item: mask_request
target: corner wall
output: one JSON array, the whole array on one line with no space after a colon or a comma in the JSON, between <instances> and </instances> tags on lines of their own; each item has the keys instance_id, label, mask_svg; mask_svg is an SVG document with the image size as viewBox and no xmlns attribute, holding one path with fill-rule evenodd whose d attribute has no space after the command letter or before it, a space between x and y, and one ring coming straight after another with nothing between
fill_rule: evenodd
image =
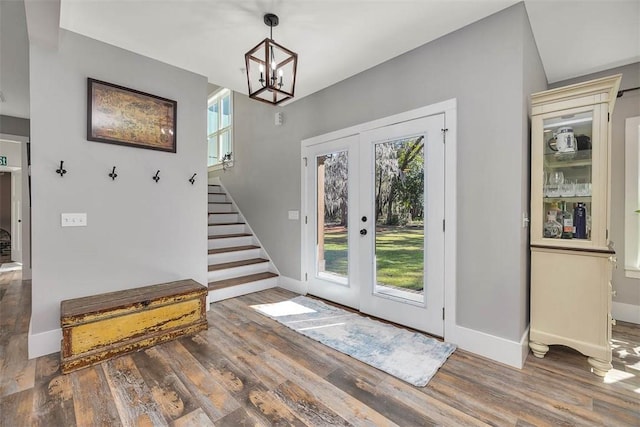
<instances>
[{"instance_id":1,"label":"corner wall","mask_svg":"<svg viewBox=\"0 0 640 427\"><path fill-rule=\"evenodd\" d=\"M282 108L267 106L236 93L234 100L235 164L229 171L216 173L233 196L285 279L301 280L300 222L287 220L287 210L300 210L301 177L301 140L332 131L454 98L458 106L458 157L457 284L448 283L444 286L457 286L457 324L517 343L521 342L528 323L527 229L522 228L522 214L528 210L528 167L529 133L527 122L528 103L524 92L546 90L546 81L537 52L532 41L524 4L518 4ZM276 111L284 111L284 125L277 127L272 123ZM525 76L524 66L534 67Z\"/></svg>"},{"instance_id":2,"label":"corner wall","mask_svg":"<svg viewBox=\"0 0 640 427\"><path fill-rule=\"evenodd\" d=\"M206 185L206 111L207 81L204 77L61 29L58 51L34 45L30 48L33 273L32 280L32 313L29 346L30 358L59 350L59 309L61 300L189 278L206 285L207 212ZM87 97L87 76L177 101L177 154L95 142L86 141ZM88 215L88 226L62 228L60 214L82 212ZM55 173L62 159L67 172L62 178ZM118 178L114 182L107 176L114 165ZM193 186L187 180L194 172L199 178ZM160 180L157 184L150 178L160 169Z\"/></svg>"}]
</instances>

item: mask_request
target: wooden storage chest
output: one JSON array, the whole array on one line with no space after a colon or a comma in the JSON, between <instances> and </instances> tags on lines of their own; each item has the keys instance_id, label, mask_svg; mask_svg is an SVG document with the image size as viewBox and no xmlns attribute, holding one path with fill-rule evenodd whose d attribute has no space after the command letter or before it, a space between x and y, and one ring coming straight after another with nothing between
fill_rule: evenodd
<instances>
[{"instance_id":1,"label":"wooden storage chest","mask_svg":"<svg viewBox=\"0 0 640 427\"><path fill-rule=\"evenodd\" d=\"M63 335L61 349L61 372L66 373L101 362L110 358L141 349L207 329L206 308L207 288L192 280L184 280L173 282L61 301L61 325Z\"/></svg>"}]
</instances>

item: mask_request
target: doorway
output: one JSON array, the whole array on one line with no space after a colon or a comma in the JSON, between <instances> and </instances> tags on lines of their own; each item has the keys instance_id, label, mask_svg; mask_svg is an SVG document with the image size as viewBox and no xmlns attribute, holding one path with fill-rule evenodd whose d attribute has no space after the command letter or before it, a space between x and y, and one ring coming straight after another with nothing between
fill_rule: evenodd
<instances>
[{"instance_id":1,"label":"doorway","mask_svg":"<svg viewBox=\"0 0 640 427\"><path fill-rule=\"evenodd\" d=\"M304 230L306 274L309 293L353 308L365 313L440 336L444 335L444 222L445 155L444 142L445 114L441 113L382 126L304 147L306 226Z\"/></svg>"}]
</instances>

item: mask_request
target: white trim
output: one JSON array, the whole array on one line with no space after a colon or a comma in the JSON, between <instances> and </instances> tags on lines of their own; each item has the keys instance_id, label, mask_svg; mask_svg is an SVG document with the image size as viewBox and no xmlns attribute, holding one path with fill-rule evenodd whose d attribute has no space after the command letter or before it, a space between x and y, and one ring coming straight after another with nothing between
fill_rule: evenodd
<instances>
[{"instance_id":1,"label":"white trim","mask_svg":"<svg viewBox=\"0 0 640 427\"><path fill-rule=\"evenodd\" d=\"M32 359L54 353L59 352L61 348L62 332L61 328L39 333L32 333L30 324L28 336L28 358Z\"/></svg>"},{"instance_id":2,"label":"white trim","mask_svg":"<svg viewBox=\"0 0 640 427\"><path fill-rule=\"evenodd\" d=\"M452 342L457 344L459 348L521 370L528 354L528 340L529 330L528 327L519 342L509 340L479 331L456 325L454 329L453 336L447 338L447 342ZM452 333L450 328L449 333Z\"/></svg>"},{"instance_id":3,"label":"white trim","mask_svg":"<svg viewBox=\"0 0 640 427\"><path fill-rule=\"evenodd\" d=\"M0 133L0 142L5 142L24 143L28 143L30 142L28 137L24 136L10 134Z\"/></svg>"},{"instance_id":4,"label":"white trim","mask_svg":"<svg viewBox=\"0 0 640 427\"><path fill-rule=\"evenodd\" d=\"M636 305L629 304L617 302L612 302L612 317L617 320L628 322L640 325L640 306Z\"/></svg>"},{"instance_id":5,"label":"white trim","mask_svg":"<svg viewBox=\"0 0 640 427\"><path fill-rule=\"evenodd\" d=\"M457 104L455 98L404 112L390 116L338 130L302 140L302 146L306 147L335 140L362 133L371 130L436 114L446 113L451 110L455 110Z\"/></svg>"},{"instance_id":6,"label":"white trim","mask_svg":"<svg viewBox=\"0 0 640 427\"><path fill-rule=\"evenodd\" d=\"M280 276L279 287L305 296L308 292L308 287L307 283L299 280L284 276Z\"/></svg>"}]
</instances>

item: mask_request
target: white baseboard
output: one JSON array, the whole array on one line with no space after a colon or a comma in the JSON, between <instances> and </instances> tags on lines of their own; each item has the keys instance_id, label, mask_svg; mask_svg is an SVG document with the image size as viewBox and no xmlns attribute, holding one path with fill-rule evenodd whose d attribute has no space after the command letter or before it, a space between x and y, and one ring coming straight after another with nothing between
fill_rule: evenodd
<instances>
[{"instance_id":1,"label":"white baseboard","mask_svg":"<svg viewBox=\"0 0 640 427\"><path fill-rule=\"evenodd\" d=\"M520 369L523 367L529 350L528 343L529 329L527 328L519 342L513 341L457 325L455 325L445 335L445 341L455 343L459 348L504 364L513 367Z\"/></svg>"},{"instance_id":2,"label":"white baseboard","mask_svg":"<svg viewBox=\"0 0 640 427\"><path fill-rule=\"evenodd\" d=\"M280 280L279 287L305 296L308 292L308 287L306 283L298 280L283 276L280 276Z\"/></svg>"},{"instance_id":3,"label":"white baseboard","mask_svg":"<svg viewBox=\"0 0 640 427\"><path fill-rule=\"evenodd\" d=\"M640 306L625 303L613 302L612 305L612 317L617 320L628 322L636 324L640 324Z\"/></svg>"},{"instance_id":4,"label":"white baseboard","mask_svg":"<svg viewBox=\"0 0 640 427\"><path fill-rule=\"evenodd\" d=\"M32 359L61 351L62 330L60 328L40 333L32 333L30 325L28 337L28 358Z\"/></svg>"}]
</instances>

